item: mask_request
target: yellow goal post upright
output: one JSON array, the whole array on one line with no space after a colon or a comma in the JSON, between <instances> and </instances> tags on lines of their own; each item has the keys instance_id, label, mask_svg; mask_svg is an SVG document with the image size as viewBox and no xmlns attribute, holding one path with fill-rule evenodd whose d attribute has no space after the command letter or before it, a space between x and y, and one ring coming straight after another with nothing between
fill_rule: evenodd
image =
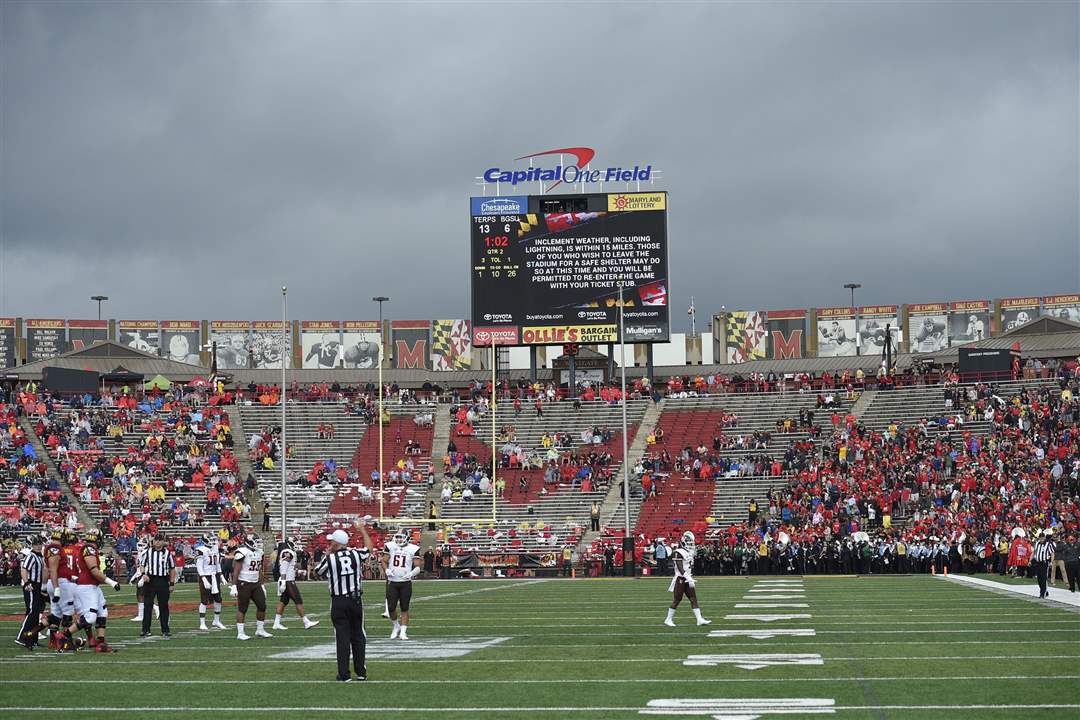
<instances>
[{"instance_id":1,"label":"yellow goal post upright","mask_svg":"<svg viewBox=\"0 0 1080 720\"><path fill-rule=\"evenodd\" d=\"M383 525L407 525L440 524L444 525L492 523L497 521L497 495L495 487L497 468L497 429L496 408L497 382L496 344L492 341L491 350L491 367L492 371L490 404L491 424L491 490L492 500L490 517L419 518L397 517L386 517L384 510L384 488L383 422L383 397L384 393L382 373L383 365L383 343L382 332L380 327L379 344L378 383L378 465L379 487L379 511L378 524Z\"/></svg>"}]
</instances>

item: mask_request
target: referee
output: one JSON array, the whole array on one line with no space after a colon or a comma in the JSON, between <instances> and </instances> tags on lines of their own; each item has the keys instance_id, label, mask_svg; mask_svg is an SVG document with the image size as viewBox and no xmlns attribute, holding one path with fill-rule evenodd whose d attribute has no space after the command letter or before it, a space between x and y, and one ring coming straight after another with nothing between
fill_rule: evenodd
<instances>
[{"instance_id":1,"label":"referee","mask_svg":"<svg viewBox=\"0 0 1080 720\"><path fill-rule=\"evenodd\" d=\"M1048 529L1037 534L1036 543L1033 554L1033 564L1040 590L1040 598L1048 597L1047 580L1048 569L1053 561L1056 547L1052 539L1052 529Z\"/></svg>"},{"instance_id":2,"label":"referee","mask_svg":"<svg viewBox=\"0 0 1080 720\"><path fill-rule=\"evenodd\" d=\"M28 547L24 550L21 565L21 579L26 610L26 615L15 642L31 651L38 643L38 633L42 627L40 619L44 606L44 598L41 587L44 567L44 560L42 554L42 541L37 535L31 535L26 541Z\"/></svg>"},{"instance_id":3,"label":"referee","mask_svg":"<svg viewBox=\"0 0 1080 720\"><path fill-rule=\"evenodd\" d=\"M325 537L329 542L329 552L323 558L316 569L316 573L327 578L328 586L331 597L331 618L335 629L337 664L337 680L341 682L351 682L349 666L350 650L358 681L367 680L365 659L366 635L363 624L362 589L361 585L363 564L367 559L372 548L372 542L364 525L358 522L357 527L363 539L364 549L348 548L349 536L344 530L339 529Z\"/></svg>"},{"instance_id":4,"label":"referee","mask_svg":"<svg viewBox=\"0 0 1080 720\"><path fill-rule=\"evenodd\" d=\"M142 577L140 581L144 586L143 598L142 627L141 637L149 637L155 596L157 598L160 614L159 619L163 638L170 638L169 619L169 596L176 579L176 567L172 552L166 547L164 534L158 533L153 536L152 545L140 554L139 561Z\"/></svg>"}]
</instances>

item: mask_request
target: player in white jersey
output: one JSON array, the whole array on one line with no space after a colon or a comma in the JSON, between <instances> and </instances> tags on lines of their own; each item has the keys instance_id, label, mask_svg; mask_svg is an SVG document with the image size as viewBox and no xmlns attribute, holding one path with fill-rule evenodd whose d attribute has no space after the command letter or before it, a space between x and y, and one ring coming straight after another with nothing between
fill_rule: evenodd
<instances>
[{"instance_id":1,"label":"player in white jersey","mask_svg":"<svg viewBox=\"0 0 1080 720\"><path fill-rule=\"evenodd\" d=\"M392 639L408 640L407 629L409 621L409 609L412 592L412 581L421 571L419 564L419 547L409 541L408 536L399 530L385 546L382 562L385 575L387 579L386 592L387 609L393 622ZM401 612L400 622L398 618L398 608L399 604Z\"/></svg>"},{"instance_id":2,"label":"player in white jersey","mask_svg":"<svg viewBox=\"0 0 1080 720\"><path fill-rule=\"evenodd\" d=\"M206 623L206 612L208 604L213 604L214 616L212 626L215 630L226 629L225 625L221 622L221 610L222 604L221 589L224 584L224 579L221 574L221 557L219 540L216 534L211 531L202 536L200 543L196 545L196 568L199 579L200 602L199 607L200 630L208 630Z\"/></svg>"},{"instance_id":3,"label":"player in white jersey","mask_svg":"<svg viewBox=\"0 0 1080 720\"><path fill-rule=\"evenodd\" d=\"M300 591L296 583L296 575L298 560L298 555L294 543L290 540L285 540L280 547L277 558L278 576L277 580L278 600L274 623L271 629L287 630L288 628L282 624L281 619L286 606L291 600L295 605L298 616L302 619L305 629L315 626L319 621L308 618L304 611Z\"/></svg>"},{"instance_id":4,"label":"player in white jersey","mask_svg":"<svg viewBox=\"0 0 1080 720\"><path fill-rule=\"evenodd\" d=\"M695 539L692 532L686 530L683 534L679 547L675 550L673 555L675 575L669 587L669 591L674 593L672 602L668 610L664 624L673 627L675 626L674 620L675 612L684 595L689 597L692 609L698 625L707 625L712 622L702 616L698 605L695 587L696 583L692 575L695 551Z\"/></svg>"},{"instance_id":5,"label":"player in white jersey","mask_svg":"<svg viewBox=\"0 0 1080 720\"><path fill-rule=\"evenodd\" d=\"M237 631L237 639L242 640L252 639L245 632L245 616L251 602L255 603L257 610L257 627L255 636L269 638L274 636L265 630L264 626L267 602L264 589L261 583L263 554L261 539L256 535L249 535L237 549L233 558L233 582L237 590L237 611L236 615Z\"/></svg>"}]
</instances>

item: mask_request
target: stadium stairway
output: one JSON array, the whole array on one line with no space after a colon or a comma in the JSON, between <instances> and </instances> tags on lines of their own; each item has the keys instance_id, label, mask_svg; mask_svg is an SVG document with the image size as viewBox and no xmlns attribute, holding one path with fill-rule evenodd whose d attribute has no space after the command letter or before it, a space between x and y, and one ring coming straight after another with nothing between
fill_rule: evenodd
<instances>
[{"instance_id":1,"label":"stadium stairway","mask_svg":"<svg viewBox=\"0 0 1080 720\"><path fill-rule=\"evenodd\" d=\"M245 431L240 411L236 410L229 413L229 421L234 441L234 455L236 456L241 480L246 483L247 477L256 475L248 451L246 439L250 436ZM250 521L253 527L261 529L265 512L265 501L257 489L249 494L245 489L245 496L250 507ZM264 543L268 540L265 536Z\"/></svg>"},{"instance_id":2,"label":"stadium stairway","mask_svg":"<svg viewBox=\"0 0 1080 720\"><path fill-rule=\"evenodd\" d=\"M26 415L20 415L18 419L19 426L24 432L38 457L43 458L49 474L58 479L60 488L67 498L70 505L75 508L79 522L86 528L97 526L79 498L74 493L69 485L61 475L53 457L47 451L40 439L34 431L33 423ZM44 528L35 528L35 530L44 530Z\"/></svg>"},{"instance_id":3,"label":"stadium stairway","mask_svg":"<svg viewBox=\"0 0 1080 720\"><path fill-rule=\"evenodd\" d=\"M621 525L623 503L622 498L622 463L602 503L600 514L601 522L601 531L587 531L579 543L579 550L588 549L600 534L605 524L605 517L608 525ZM629 458L640 458L646 454L648 434L657 426L666 401L662 399L659 403L649 403L640 423L632 445L628 449ZM631 472L630 484L632 488L636 480ZM631 527L636 520L635 516L631 520Z\"/></svg>"},{"instance_id":4,"label":"stadium stairway","mask_svg":"<svg viewBox=\"0 0 1080 720\"><path fill-rule=\"evenodd\" d=\"M431 461L436 471L436 482L429 488L425 497L423 507L425 517L431 502L435 502L438 507L440 500L440 485L438 481L446 470L444 459L447 454L450 435L453 423L446 406L437 405L435 410L433 434L431 452ZM437 531L428 529L428 525L423 525L420 545L425 548L434 545L436 541Z\"/></svg>"}]
</instances>

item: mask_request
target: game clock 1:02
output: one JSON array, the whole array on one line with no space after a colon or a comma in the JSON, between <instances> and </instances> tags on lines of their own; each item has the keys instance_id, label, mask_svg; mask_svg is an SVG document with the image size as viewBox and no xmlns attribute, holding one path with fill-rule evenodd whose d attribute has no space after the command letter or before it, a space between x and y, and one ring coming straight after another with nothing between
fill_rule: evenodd
<instances>
[{"instance_id":1,"label":"game clock 1:02","mask_svg":"<svg viewBox=\"0 0 1080 720\"><path fill-rule=\"evenodd\" d=\"M477 278L492 279L516 279L521 268L511 239L518 218L510 216L475 216L473 220L474 272Z\"/></svg>"}]
</instances>

